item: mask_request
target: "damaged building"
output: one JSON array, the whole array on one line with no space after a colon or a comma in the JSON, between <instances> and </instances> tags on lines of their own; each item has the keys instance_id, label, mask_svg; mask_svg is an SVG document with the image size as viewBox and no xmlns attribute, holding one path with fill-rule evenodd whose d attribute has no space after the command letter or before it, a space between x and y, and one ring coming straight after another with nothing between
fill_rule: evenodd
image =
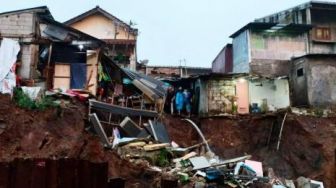
<instances>
[{"instance_id":1,"label":"damaged building","mask_svg":"<svg viewBox=\"0 0 336 188\"><path fill-rule=\"evenodd\" d=\"M203 116L221 115L230 114L238 114L259 113L272 112L277 110L286 108L290 106L288 81L286 78L274 79L258 76L251 76L247 74L217 74L214 73L200 76L195 80L195 99L197 101L198 115Z\"/></svg>"},{"instance_id":2,"label":"damaged building","mask_svg":"<svg viewBox=\"0 0 336 188\"><path fill-rule=\"evenodd\" d=\"M136 52L138 30L133 27L132 23L128 24L124 22L118 18L108 12L98 6L71 19L63 23L69 26L99 39L106 43L106 54L121 67L129 68L135 71L137 67L137 50Z\"/></svg>"},{"instance_id":3,"label":"damaged building","mask_svg":"<svg viewBox=\"0 0 336 188\"><path fill-rule=\"evenodd\" d=\"M97 85L94 80L87 80L87 78L96 77L97 73L97 66L98 54L103 42L93 37L65 25L54 20L47 6L1 13L0 16L1 23L0 30L1 38L9 38L19 42L21 48L17 66L17 74L19 77L19 81L18 85L25 85L32 86L36 85L48 89L61 87L65 89L81 89L85 88L89 89L95 95Z\"/></svg>"},{"instance_id":4,"label":"damaged building","mask_svg":"<svg viewBox=\"0 0 336 188\"><path fill-rule=\"evenodd\" d=\"M297 54L293 56L289 66L290 71L289 75L291 84L291 100L293 106L302 106L325 107L336 104L334 93L336 87L333 80L335 74L333 61L335 52L336 32L336 21L335 17L336 13L336 4L332 2L325 2L311 1L283 11L258 19L256 19L256 22L273 24L271 23L276 23L280 25L286 25L299 24L313 27L306 33L306 37L304 44L306 49L304 54Z\"/></svg>"}]
</instances>

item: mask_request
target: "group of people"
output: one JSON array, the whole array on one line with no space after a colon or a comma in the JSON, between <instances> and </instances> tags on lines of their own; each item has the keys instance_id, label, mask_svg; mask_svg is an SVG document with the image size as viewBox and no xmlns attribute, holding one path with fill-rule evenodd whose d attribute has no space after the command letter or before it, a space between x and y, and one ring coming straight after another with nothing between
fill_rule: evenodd
<instances>
[{"instance_id":1,"label":"group of people","mask_svg":"<svg viewBox=\"0 0 336 188\"><path fill-rule=\"evenodd\" d=\"M181 87L180 86L176 92L175 92L173 87L169 87L166 101L165 106L165 111L169 113L174 114L175 108L178 115L181 115L181 113L184 109L189 117L190 117L191 113L191 108L192 96L191 92L187 89L182 90L184 89Z\"/></svg>"}]
</instances>

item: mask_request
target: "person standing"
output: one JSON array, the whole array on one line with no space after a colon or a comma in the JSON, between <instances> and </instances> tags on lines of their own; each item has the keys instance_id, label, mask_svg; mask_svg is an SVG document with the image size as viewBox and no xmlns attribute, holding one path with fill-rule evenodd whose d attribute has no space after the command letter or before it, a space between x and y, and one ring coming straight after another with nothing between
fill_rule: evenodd
<instances>
[{"instance_id":1,"label":"person standing","mask_svg":"<svg viewBox=\"0 0 336 188\"><path fill-rule=\"evenodd\" d=\"M182 87L179 87L177 93L176 91L175 100L176 108L179 115L181 115L181 112L183 108L185 98L184 100L184 96L182 91Z\"/></svg>"}]
</instances>

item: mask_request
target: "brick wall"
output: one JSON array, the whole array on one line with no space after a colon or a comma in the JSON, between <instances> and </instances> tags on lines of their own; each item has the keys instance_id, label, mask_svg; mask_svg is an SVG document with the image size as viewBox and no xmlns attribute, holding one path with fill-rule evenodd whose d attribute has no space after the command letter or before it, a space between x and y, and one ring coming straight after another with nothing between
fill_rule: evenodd
<instances>
[{"instance_id":1,"label":"brick wall","mask_svg":"<svg viewBox=\"0 0 336 188\"><path fill-rule=\"evenodd\" d=\"M209 112L210 114L227 113L231 113L232 109L232 99L235 95L235 85L233 81L227 80L210 80L208 83L208 106Z\"/></svg>"}]
</instances>

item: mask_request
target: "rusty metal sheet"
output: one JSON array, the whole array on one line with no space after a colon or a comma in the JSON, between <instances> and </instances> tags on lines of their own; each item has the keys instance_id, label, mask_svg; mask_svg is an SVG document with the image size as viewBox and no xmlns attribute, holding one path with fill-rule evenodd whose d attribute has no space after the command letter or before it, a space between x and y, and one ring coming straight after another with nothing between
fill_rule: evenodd
<instances>
[{"instance_id":1,"label":"rusty metal sheet","mask_svg":"<svg viewBox=\"0 0 336 188\"><path fill-rule=\"evenodd\" d=\"M93 181L94 183L92 188L107 188L108 182L108 167L107 163L92 163L92 168L94 175L93 177L92 175Z\"/></svg>"},{"instance_id":2,"label":"rusty metal sheet","mask_svg":"<svg viewBox=\"0 0 336 188\"><path fill-rule=\"evenodd\" d=\"M78 186L77 169L76 171L78 161L73 159L61 159L59 160L58 173L58 187L61 188L77 188Z\"/></svg>"},{"instance_id":3,"label":"rusty metal sheet","mask_svg":"<svg viewBox=\"0 0 336 188\"><path fill-rule=\"evenodd\" d=\"M6 162L0 162L0 188L9 188L10 182L10 164Z\"/></svg>"},{"instance_id":4,"label":"rusty metal sheet","mask_svg":"<svg viewBox=\"0 0 336 188\"><path fill-rule=\"evenodd\" d=\"M11 184L10 182L12 188L16 188L29 187L30 185L31 179L32 161L29 159L16 159L12 164L11 180Z\"/></svg>"},{"instance_id":5,"label":"rusty metal sheet","mask_svg":"<svg viewBox=\"0 0 336 188\"><path fill-rule=\"evenodd\" d=\"M46 175L47 169L46 167L47 163L45 159L36 159L32 161L31 181L30 187L33 188L47 188L46 185L47 178Z\"/></svg>"},{"instance_id":6,"label":"rusty metal sheet","mask_svg":"<svg viewBox=\"0 0 336 188\"><path fill-rule=\"evenodd\" d=\"M79 178L78 186L81 188L92 188L93 182L92 184L92 179L91 177L93 176L92 169L91 165L92 166L91 162L83 160L81 161L79 161L78 172L78 180Z\"/></svg>"},{"instance_id":7,"label":"rusty metal sheet","mask_svg":"<svg viewBox=\"0 0 336 188\"><path fill-rule=\"evenodd\" d=\"M58 186L58 160L47 160L47 165L46 176L47 178L46 183L46 187L51 188L57 188Z\"/></svg>"}]
</instances>

